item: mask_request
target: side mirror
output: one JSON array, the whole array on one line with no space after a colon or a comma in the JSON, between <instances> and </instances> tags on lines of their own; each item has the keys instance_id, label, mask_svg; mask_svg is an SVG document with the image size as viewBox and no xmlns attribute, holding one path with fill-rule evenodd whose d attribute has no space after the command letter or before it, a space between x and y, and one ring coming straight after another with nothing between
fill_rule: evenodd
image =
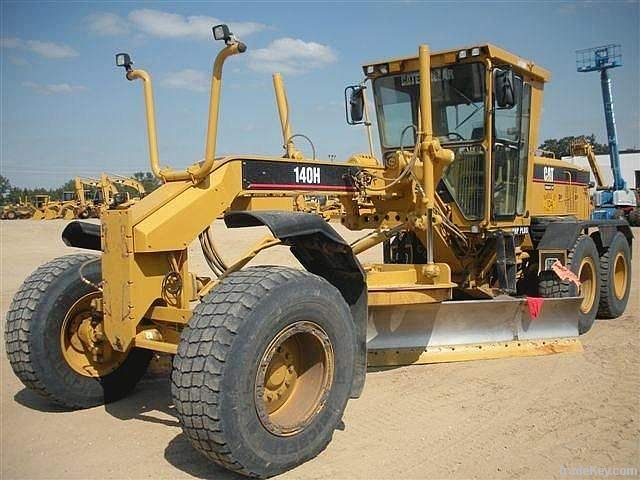
<instances>
[{"instance_id":1,"label":"side mirror","mask_svg":"<svg viewBox=\"0 0 640 480\"><path fill-rule=\"evenodd\" d=\"M355 125L363 123L364 111L364 91L365 87L360 85L353 85L345 88L345 98L346 120L349 125Z\"/></svg>"},{"instance_id":2,"label":"side mirror","mask_svg":"<svg viewBox=\"0 0 640 480\"><path fill-rule=\"evenodd\" d=\"M496 106L501 109L511 109L515 104L515 80L513 71L509 69L502 70L497 68L494 73L494 95Z\"/></svg>"}]
</instances>

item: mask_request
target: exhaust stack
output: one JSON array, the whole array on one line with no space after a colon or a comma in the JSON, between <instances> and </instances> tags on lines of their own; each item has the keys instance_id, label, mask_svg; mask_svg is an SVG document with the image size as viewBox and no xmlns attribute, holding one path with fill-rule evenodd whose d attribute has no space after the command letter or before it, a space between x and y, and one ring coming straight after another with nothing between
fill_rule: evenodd
<instances>
[{"instance_id":1,"label":"exhaust stack","mask_svg":"<svg viewBox=\"0 0 640 480\"><path fill-rule=\"evenodd\" d=\"M290 118L289 113L289 105L283 80L280 73L273 73L273 82L277 106L282 130L283 140L283 147L286 152L286 157L292 159L302 159L303 157L302 153L296 149L292 139Z\"/></svg>"}]
</instances>

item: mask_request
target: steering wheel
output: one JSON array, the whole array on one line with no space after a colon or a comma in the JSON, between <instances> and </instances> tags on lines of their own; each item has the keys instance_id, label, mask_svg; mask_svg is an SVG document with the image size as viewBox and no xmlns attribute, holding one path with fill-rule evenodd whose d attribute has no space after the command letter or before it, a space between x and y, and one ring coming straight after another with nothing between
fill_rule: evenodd
<instances>
[{"instance_id":1,"label":"steering wheel","mask_svg":"<svg viewBox=\"0 0 640 480\"><path fill-rule=\"evenodd\" d=\"M456 132L447 132L446 135L448 137L454 136L458 139L462 141L466 140L463 136Z\"/></svg>"}]
</instances>

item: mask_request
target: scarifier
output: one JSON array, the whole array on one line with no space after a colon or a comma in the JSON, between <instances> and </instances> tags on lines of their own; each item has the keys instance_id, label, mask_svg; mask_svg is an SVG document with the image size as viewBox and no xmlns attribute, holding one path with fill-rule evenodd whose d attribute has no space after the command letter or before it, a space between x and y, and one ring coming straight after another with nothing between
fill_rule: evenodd
<instances>
[{"instance_id":1,"label":"scarifier","mask_svg":"<svg viewBox=\"0 0 640 480\"><path fill-rule=\"evenodd\" d=\"M181 171L159 166L151 76L133 65L128 54L118 54L115 61L126 70L126 79L143 83L151 168L164 185L143 198L117 203L102 212L100 225L72 221L62 235L66 244L102 253L63 256L39 268L22 284L7 315L6 345L13 369L26 386L67 407L89 407L124 397L143 375L153 352L173 354L172 396L183 430L196 449L221 466L248 476L270 477L313 458L327 446L349 399L361 395L367 367L580 351L578 336L590 330L596 316L614 318L624 312L630 291L632 234L625 220L590 220L589 172L562 161L535 154L544 84L551 76L544 68L490 44L433 53L423 44L416 55L365 64L363 81L344 90L348 123L365 126L371 151L334 163L306 156L295 147L293 129L281 76L273 76L285 152L283 156L233 155L214 157L223 62L247 49L222 25L214 27L214 37L226 43L214 61L204 160ZM229 229L263 225L272 233L229 265L216 248L210 224L222 213ZM365 231L362 237L350 245L319 215L295 212L294 199L300 195L333 196L342 203L341 223L348 229ZM255 256L276 245L287 245L305 270L276 266L246 267ZM214 276L204 277L190 272L188 246L197 238ZM371 88L382 152L374 157L366 93ZM356 255L383 243L384 262L363 266Z\"/></svg>"}]
</instances>

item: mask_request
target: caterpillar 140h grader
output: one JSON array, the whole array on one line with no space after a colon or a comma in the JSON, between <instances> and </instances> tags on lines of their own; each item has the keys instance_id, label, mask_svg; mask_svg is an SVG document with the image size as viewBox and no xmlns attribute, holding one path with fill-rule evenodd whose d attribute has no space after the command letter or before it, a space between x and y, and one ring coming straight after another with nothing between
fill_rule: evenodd
<instances>
[{"instance_id":1,"label":"caterpillar 140h grader","mask_svg":"<svg viewBox=\"0 0 640 480\"><path fill-rule=\"evenodd\" d=\"M349 123L369 123L364 87L372 89L382 150L379 156L358 153L342 163L310 159L295 149L284 89L279 75L274 78L286 153L282 156L232 155L216 158L215 151L223 62L247 49L223 25L214 27L214 37L226 43L214 61L204 160L182 171L159 166L151 76L134 67L126 53L115 56L129 80L143 82L151 166L163 185L142 199L113 205L102 213L101 225L72 221L62 235L65 243L89 252L61 257L37 269L17 292L7 316L6 347L13 370L26 386L69 408L89 407L122 398L143 375L154 351L173 355L172 396L183 430L196 449L223 467L249 476L268 477L290 469L322 452L338 426L348 399L362 394L367 365L383 366L581 350L578 336L590 330L596 316L610 319L623 313L629 298L632 232L624 220L590 220L589 172L562 161L535 156L544 83L551 77L545 69L490 44L434 53L420 45L418 55L365 64L364 81L345 90ZM224 211L227 228L266 225L271 234L229 265L215 248L210 224ZM283 209L298 195L337 195L343 206L342 225L365 233L350 245L321 216ZM276 266L246 267L250 259L276 245L286 245L305 270ZM197 238L214 275L205 278L190 271L187 247ZM384 262L362 265L357 254L383 243Z\"/></svg>"}]
</instances>

